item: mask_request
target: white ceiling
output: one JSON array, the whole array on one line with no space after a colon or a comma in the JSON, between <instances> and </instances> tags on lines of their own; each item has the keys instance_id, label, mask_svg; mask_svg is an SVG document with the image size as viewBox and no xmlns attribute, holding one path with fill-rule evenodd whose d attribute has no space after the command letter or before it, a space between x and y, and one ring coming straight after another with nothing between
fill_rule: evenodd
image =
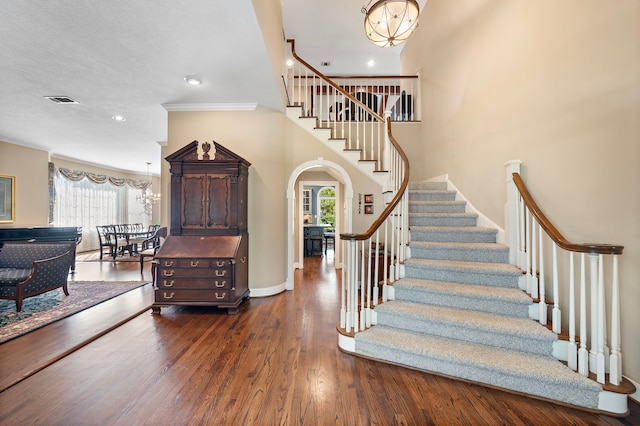
<instances>
[{"instance_id":1,"label":"white ceiling","mask_svg":"<svg viewBox=\"0 0 640 426\"><path fill-rule=\"evenodd\" d=\"M160 170L160 142L167 141L167 104L204 104L217 107L253 103L282 110L277 77L273 74L251 0L54 0L1 0L0 5L0 141L46 150L53 155L128 171L146 173L147 161L151 162L151 172L157 174ZM283 0L284 35L296 39L297 54L328 75L395 74L399 72L400 47L381 49L371 44L364 36L362 6L367 3L356 0ZM72 105L55 104L43 96L69 96L80 103ZM204 83L199 86L189 86L182 80L185 75L197 75ZM127 120L119 123L111 118L121 114ZM320 67L320 61L330 61L331 67ZM377 63L372 69L366 66L371 58Z\"/></svg>"}]
</instances>

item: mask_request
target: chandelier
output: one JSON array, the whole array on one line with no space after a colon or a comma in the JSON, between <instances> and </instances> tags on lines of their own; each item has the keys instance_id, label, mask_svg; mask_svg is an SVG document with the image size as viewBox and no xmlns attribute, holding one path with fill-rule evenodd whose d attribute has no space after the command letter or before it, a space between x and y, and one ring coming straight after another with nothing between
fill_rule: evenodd
<instances>
[{"instance_id":1,"label":"chandelier","mask_svg":"<svg viewBox=\"0 0 640 426\"><path fill-rule=\"evenodd\" d=\"M412 33L418 24L419 6L416 0L378 0L368 11L364 5L361 12L366 14L364 24L365 32L369 40L379 47L387 47L396 46L404 42Z\"/></svg>"},{"instance_id":2,"label":"chandelier","mask_svg":"<svg viewBox=\"0 0 640 426\"><path fill-rule=\"evenodd\" d=\"M150 214L152 212L153 206L159 202L162 196L158 193L154 194L151 189L151 177L149 169L151 163L147 161L147 173L149 180L149 186L143 190L142 194L137 196L136 199L137 202L142 204L146 213Z\"/></svg>"}]
</instances>

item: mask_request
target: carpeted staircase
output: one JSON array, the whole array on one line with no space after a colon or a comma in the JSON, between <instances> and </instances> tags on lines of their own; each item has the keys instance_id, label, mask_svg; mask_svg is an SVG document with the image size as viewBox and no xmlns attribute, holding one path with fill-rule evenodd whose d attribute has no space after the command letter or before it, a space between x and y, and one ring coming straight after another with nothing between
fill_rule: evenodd
<instances>
[{"instance_id":1,"label":"carpeted staircase","mask_svg":"<svg viewBox=\"0 0 640 426\"><path fill-rule=\"evenodd\" d=\"M476 227L477 216L466 212L465 202L456 201L456 192L447 190L446 182L411 184L409 199L412 258L405 262L406 277L394 283L395 299L377 306L377 325L355 335L355 352L361 355L510 390L592 409L597 409L602 386L572 371L553 356L557 335L528 317L532 299L517 286L521 271L508 263L508 248L496 243L497 230Z\"/></svg>"}]
</instances>

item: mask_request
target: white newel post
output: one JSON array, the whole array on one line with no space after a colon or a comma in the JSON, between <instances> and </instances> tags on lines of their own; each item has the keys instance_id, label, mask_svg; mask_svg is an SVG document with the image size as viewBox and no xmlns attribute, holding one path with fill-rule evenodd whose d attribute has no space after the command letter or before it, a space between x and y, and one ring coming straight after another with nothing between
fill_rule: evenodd
<instances>
[{"instance_id":1,"label":"white newel post","mask_svg":"<svg viewBox=\"0 0 640 426\"><path fill-rule=\"evenodd\" d=\"M513 265L518 265L518 232L517 228L518 218L518 192L513 180L512 173L520 173L522 160L511 160L505 163L506 173L507 195L507 200L505 206L505 224L506 240L509 246L509 263Z\"/></svg>"}]
</instances>

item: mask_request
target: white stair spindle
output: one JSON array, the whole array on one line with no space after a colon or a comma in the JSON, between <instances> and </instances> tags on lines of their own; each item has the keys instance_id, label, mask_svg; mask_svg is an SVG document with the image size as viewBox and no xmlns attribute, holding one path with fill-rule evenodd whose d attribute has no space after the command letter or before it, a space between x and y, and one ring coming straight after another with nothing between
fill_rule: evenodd
<instances>
[{"instance_id":1,"label":"white stair spindle","mask_svg":"<svg viewBox=\"0 0 640 426\"><path fill-rule=\"evenodd\" d=\"M568 367L575 371L578 367L576 337L575 335L576 331L576 320L575 293L575 282L574 259L574 253L569 251L569 327L568 360L567 358Z\"/></svg>"},{"instance_id":2,"label":"white stair spindle","mask_svg":"<svg viewBox=\"0 0 640 426\"><path fill-rule=\"evenodd\" d=\"M379 283L377 282L377 278L379 275L379 229L375 232L375 258L374 277L376 277L373 286L373 302L374 306L378 304L379 292Z\"/></svg>"},{"instance_id":3,"label":"white stair spindle","mask_svg":"<svg viewBox=\"0 0 640 426\"><path fill-rule=\"evenodd\" d=\"M537 264L538 253L537 248L537 237L536 228L537 222L533 217L532 219L531 225L532 229L532 236L531 240L532 244L531 256L532 260L532 266L531 289L531 297L534 299L538 298L539 294L539 286Z\"/></svg>"},{"instance_id":4,"label":"white stair spindle","mask_svg":"<svg viewBox=\"0 0 640 426\"><path fill-rule=\"evenodd\" d=\"M348 283L347 278L347 273L346 275L347 268L343 266L341 273L341 298L340 321L340 327L346 330L346 296ZM348 256L348 252L349 250L346 243L344 241L342 244L343 251L342 251L345 256Z\"/></svg>"},{"instance_id":5,"label":"white stair spindle","mask_svg":"<svg viewBox=\"0 0 640 426\"><path fill-rule=\"evenodd\" d=\"M601 253L598 257L598 296L597 317L598 321L597 328L598 332L597 347L597 381L600 383L605 383L606 363L604 350L605 344L605 311L604 276L603 271L604 267L603 262L603 256Z\"/></svg>"},{"instance_id":6,"label":"white stair spindle","mask_svg":"<svg viewBox=\"0 0 640 426\"><path fill-rule=\"evenodd\" d=\"M611 312L611 346L610 367L609 380L614 385L620 385L622 378L622 358L620 340L620 311L619 288L618 261L618 256L613 254L613 266Z\"/></svg>"},{"instance_id":7,"label":"white stair spindle","mask_svg":"<svg viewBox=\"0 0 640 426\"><path fill-rule=\"evenodd\" d=\"M532 284L531 261L532 256L531 251L532 250L531 243L531 215L529 209L526 209L525 222L526 232L525 236L526 242L525 248L526 252L526 266L525 264L526 272L526 290L528 294L532 295Z\"/></svg>"},{"instance_id":8,"label":"white stair spindle","mask_svg":"<svg viewBox=\"0 0 640 426\"><path fill-rule=\"evenodd\" d=\"M552 331L558 334L562 333L561 332L561 311L559 305L559 300L560 296L559 292L558 273L557 249L557 245L553 243L553 266L553 290L554 306L552 312Z\"/></svg>"},{"instance_id":9,"label":"white stair spindle","mask_svg":"<svg viewBox=\"0 0 640 426\"><path fill-rule=\"evenodd\" d=\"M589 372L589 361L587 327L586 279L585 253L581 253L580 280L580 346L578 352L578 372L584 376L588 376Z\"/></svg>"},{"instance_id":10,"label":"white stair spindle","mask_svg":"<svg viewBox=\"0 0 640 426\"><path fill-rule=\"evenodd\" d=\"M538 240L539 244L539 263L540 267L539 276L539 320L542 325L547 325L547 309L545 297L546 296L545 281L544 269L543 236L543 231L542 226L539 226L539 236Z\"/></svg>"},{"instance_id":11,"label":"white stair spindle","mask_svg":"<svg viewBox=\"0 0 640 426\"><path fill-rule=\"evenodd\" d=\"M525 229L526 231L525 222L525 213L526 207L525 207L523 198L520 195L518 206L518 230L517 234L518 244L518 261L517 266L522 270L525 266L525 258L526 254L525 249Z\"/></svg>"},{"instance_id":12,"label":"white stair spindle","mask_svg":"<svg viewBox=\"0 0 640 426\"><path fill-rule=\"evenodd\" d=\"M366 249L365 245L367 240L363 240L361 250L361 261L360 290L360 306L359 310L360 318L360 328L355 330L364 331L365 329L365 297L368 292L371 277L370 274L370 266L371 262L365 262L365 256L369 253Z\"/></svg>"},{"instance_id":13,"label":"white stair spindle","mask_svg":"<svg viewBox=\"0 0 640 426\"><path fill-rule=\"evenodd\" d=\"M597 316L598 311L597 294L598 266L597 264L598 256L594 254L589 254L590 270L590 326L591 344L589 352L589 370L592 374L597 372L597 364L596 360L597 348L597 341L598 337L597 324L598 319Z\"/></svg>"}]
</instances>

